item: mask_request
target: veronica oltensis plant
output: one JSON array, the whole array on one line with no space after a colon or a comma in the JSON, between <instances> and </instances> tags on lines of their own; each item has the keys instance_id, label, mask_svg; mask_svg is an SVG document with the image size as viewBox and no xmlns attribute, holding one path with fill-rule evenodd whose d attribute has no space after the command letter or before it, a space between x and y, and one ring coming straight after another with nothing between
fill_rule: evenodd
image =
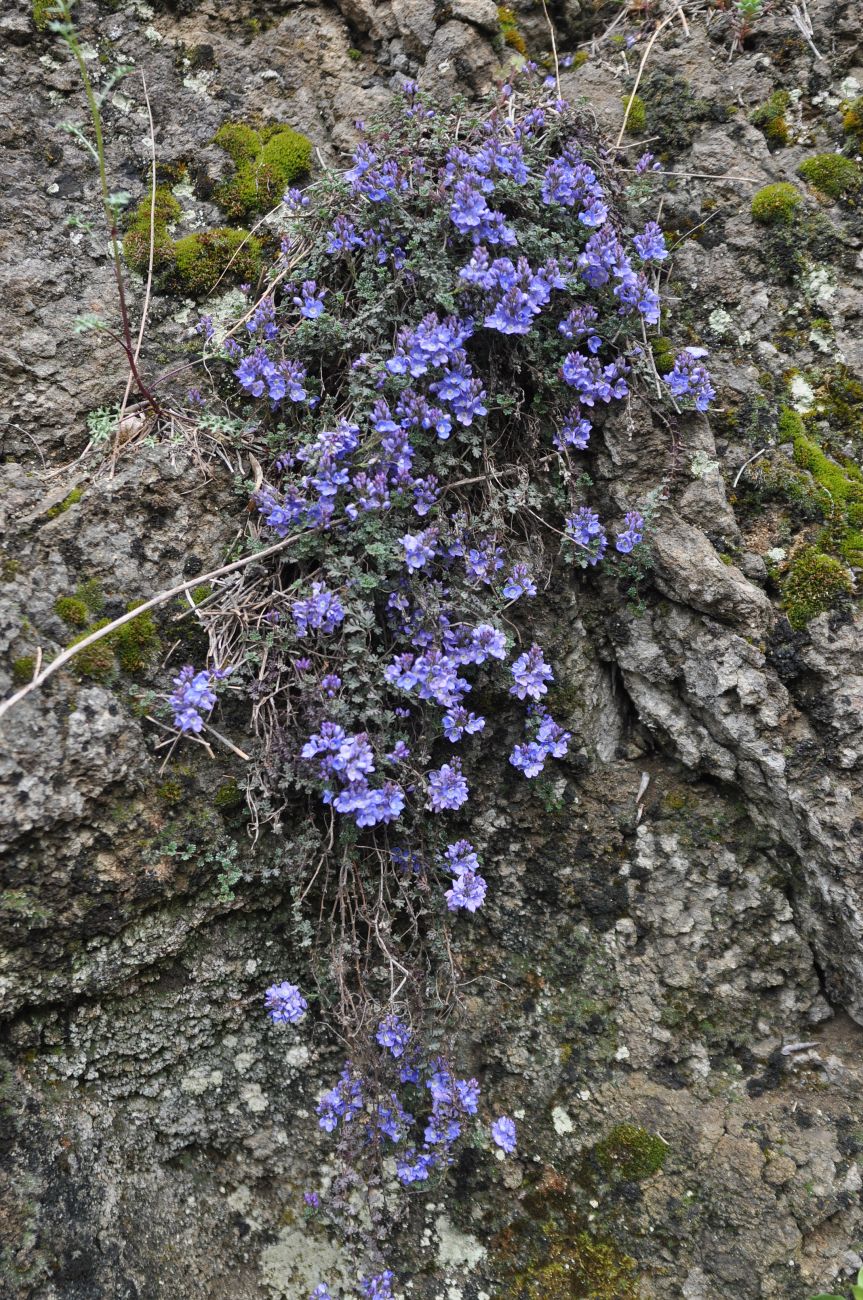
<instances>
[{"instance_id":1,"label":"veronica oltensis plant","mask_svg":"<svg viewBox=\"0 0 863 1300\"><path fill-rule=\"evenodd\" d=\"M230 668L233 691L245 684L258 745L249 792L256 826L306 806L315 824L317 848L294 883L297 905L314 901L316 1014L331 1014L349 1051L340 1075L318 1103L318 1124L337 1142L337 1171L327 1188L306 1192L308 1210L337 1222L366 1261L356 1295L385 1300L396 1281L386 1259L387 1228L398 1219L398 1196L444 1177L459 1145L471 1141L508 1155L517 1148L513 1119L483 1115L479 1084L458 1070L444 1025L459 996L451 927L470 927L494 888L468 829L478 748L487 768L532 780L567 753L573 738L547 705L556 668L531 629L531 603L557 561L590 571L641 546L646 524L637 503L621 518L602 519L584 471L605 412L656 375L642 340L660 316L659 270L668 253L657 223L626 235L612 162L583 122L530 67L484 107L436 112L409 83L389 116L363 132L351 168L286 195L283 244L268 291L222 342L206 319L200 326L239 408L257 421L271 451L254 494L256 545L292 539L285 551L224 580L201 613L210 634L213 667L180 672L171 699L177 729L194 736L206 726L221 676ZM714 393L698 354L682 351L665 382L668 397L704 410ZM313 992L283 980L266 991L266 1009L279 1025L300 1025ZM495 729L479 699L505 714ZM322 1280L313 1295L326 1300L331 1283ZM502 752L497 737L509 727L512 736Z\"/></svg>"}]
</instances>

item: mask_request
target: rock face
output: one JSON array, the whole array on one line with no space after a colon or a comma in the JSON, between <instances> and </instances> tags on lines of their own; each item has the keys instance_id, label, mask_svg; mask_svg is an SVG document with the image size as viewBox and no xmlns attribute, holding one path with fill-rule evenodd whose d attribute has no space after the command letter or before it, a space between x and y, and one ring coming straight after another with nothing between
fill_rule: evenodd
<instances>
[{"instance_id":1,"label":"rock face","mask_svg":"<svg viewBox=\"0 0 863 1300\"><path fill-rule=\"evenodd\" d=\"M589 1296L622 1295L624 1274L657 1300L803 1300L819 1289L839 1290L859 1263L863 973L863 678L859 610L851 600L792 629L777 592L788 556L817 528L811 483L790 480L776 413L783 404L816 410L829 444L858 459L863 445L860 209L801 189L807 222L790 238L752 222L749 199L760 185L792 180L802 158L846 145L841 107L863 93L855 6L816 0L810 44L779 9L741 35L720 12L669 28L652 52L643 83L645 133L667 166L661 221L677 244L671 277L683 339L708 344L720 397L718 414L660 422L647 405L605 422L590 473L618 508L656 490L651 569L632 577L632 591L563 579L546 598L544 642L560 667L555 709L581 746L544 793L490 774L478 834L495 890L461 957L474 982L466 1008L465 1053L497 1104L520 1117L522 1155L492 1183L465 1162L418 1216L400 1262L414 1297L556 1297L583 1266ZM303 961L288 881L303 852L301 828L250 849L242 813L242 767L230 753L169 752L148 716L153 692L200 647L177 601L138 644L32 695L4 720L0 800L4 1147L1 1292L14 1300L299 1299L341 1263L338 1247L301 1221L297 1197L332 1154L311 1118L316 1097L341 1064L336 1048L272 1027L260 1013L260 989ZM115 449L96 411L123 398L123 359L104 334L74 333L76 315L113 315L112 274L97 217L93 166L59 123L81 120L80 89L70 61L19 0L1 16L0 129L7 154L0 242L6 301L17 326L0 345L3 548L0 558L0 688L31 673L37 647L49 655L78 633L57 609L70 596L101 617L218 564L241 530L249 463L211 428L206 447L183 435L155 440L143 425ZM213 193L226 163L212 138L223 120L282 120L311 135L324 164L343 160L358 118L373 115L405 75L442 95L480 92L511 55L494 5L484 1L164 2L77 7L89 67L123 57L146 71L160 167L183 203L182 234L222 221ZM595 38L586 64L562 71L563 94L584 101L614 140L628 89L619 43L575 4L549 4L561 50ZM151 153L141 83L133 77L111 90L106 111L112 177L140 198ZM149 374L178 365L201 305L156 293L143 355ZM785 143L770 142L748 115L778 90L787 91ZM512 9L532 55L549 44L542 11L525 1ZM648 220L658 201L633 197Z\"/></svg>"}]
</instances>

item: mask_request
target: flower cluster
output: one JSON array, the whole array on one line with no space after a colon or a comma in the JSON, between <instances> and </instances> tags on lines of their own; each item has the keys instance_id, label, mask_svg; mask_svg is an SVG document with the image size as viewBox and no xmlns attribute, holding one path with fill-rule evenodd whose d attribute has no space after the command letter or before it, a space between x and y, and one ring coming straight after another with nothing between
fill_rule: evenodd
<instances>
[{"instance_id":1,"label":"flower cluster","mask_svg":"<svg viewBox=\"0 0 863 1300\"><path fill-rule=\"evenodd\" d=\"M200 733L204 726L204 713L209 714L216 703L215 682L225 679L228 670L204 670L196 672L193 666L187 664L173 680L175 690L169 698L169 704L173 712L174 726L182 733Z\"/></svg>"},{"instance_id":2,"label":"flower cluster","mask_svg":"<svg viewBox=\"0 0 863 1300\"><path fill-rule=\"evenodd\" d=\"M665 377L665 381L671 393L676 397L688 397L692 399L697 410L705 412L716 395L708 372L697 356L704 354L702 349L684 349L676 358L672 369Z\"/></svg>"},{"instance_id":3,"label":"flower cluster","mask_svg":"<svg viewBox=\"0 0 863 1300\"><path fill-rule=\"evenodd\" d=\"M265 996L265 1006L274 1023L279 1024L297 1024L303 1019L308 1008L308 1004L301 994L299 988L288 982L284 981L267 989Z\"/></svg>"},{"instance_id":4,"label":"flower cluster","mask_svg":"<svg viewBox=\"0 0 863 1300\"><path fill-rule=\"evenodd\" d=\"M526 742L516 744L509 758L510 763L524 773L525 777L533 778L543 771L546 757L562 758L566 756L572 735L556 723L543 707L538 706L529 714L528 725L533 734Z\"/></svg>"},{"instance_id":5,"label":"flower cluster","mask_svg":"<svg viewBox=\"0 0 863 1300\"><path fill-rule=\"evenodd\" d=\"M448 846L443 856L443 864L445 869L454 875L453 886L446 892L447 907L451 912L462 909L473 913L483 904L487 890L486 880L479 874L479 862L477 854L470 842L466 840L460 840Z\"/></svg>"}]
</instances>

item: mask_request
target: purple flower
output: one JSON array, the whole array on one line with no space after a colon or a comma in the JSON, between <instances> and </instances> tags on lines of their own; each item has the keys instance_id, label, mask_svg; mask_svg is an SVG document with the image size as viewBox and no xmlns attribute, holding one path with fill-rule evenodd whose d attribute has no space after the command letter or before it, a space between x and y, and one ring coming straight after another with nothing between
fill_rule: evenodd
<instances>
[{"instance_id":1,"label":"purple flower","mask_svg":"<svg viewBox=\"0 0 863 1300\"><path fill-rule=\"evenodd\" d=\"M313 582L311 595L305 599L295 602L292 607L292 614L295 621L298 636L305 637L310 629L331 633L345 619L345 611L337 594L329 590L323 583Z\"/></svg>"},{"instance_id":2,"label":"purple flower","mask_svg":"<svg viewBox=\"0 0 863 1300\"><path fill-rule=\"evenodd\" d=\"M310 280L303 282L300 295L293 297L293 302L300 310L300 314L307 319L315 319L321 316L325 310L323 300L326 293L325 289L318 291L316 281Z\"/></svg>"},{"instance_id":3,"label":"purple flower","mask_svg":"<svg viewBox=\"0 0 863 1300\"><path fill-rule=\"evenodd\" d=\"M335 673L325 674L321 681L320 685L322 690L329 698L333 698L340 687L342 683L341 678Z\"/></svg>"},{"instance_id":4,"label":"purple flower","mask_svg":"<svg viewBox=\"0 0 863 1300\"><path fill-rule=\"evenodd\" d=\"M392 1300L392 1283L395 1275L392 1270L386 1269L381 1273L366 1279L360 1279L360 1289L365 1300Z\"/></svg>"},{"instance_id":5,"label":"purple flower","mask_svg":"<svg viewBox=\"0 0 863 1300\"><path fill-rule=\"evenodd\" d=\"M333 1300L330 1292L325 1284L322 1283L317 1285L312 1293L310 1293L309 1300Z\"/></svg>"},{"instance_id":6,"label":"purple flower","mask_svg":"<svg viewBox=\"0 0 863 1300\"><path fill-rule=\"evenodd\" d=\"M320 1207L320 1198L318 1193L313 1191L305 1191L303 1197L305 1205L312 1209L316 1209Z\"/></svg>"},{"instance_id":7,"label":"purple flower","mask_svg":"<svg viewBox=\"0 0 863 1300\"><path fill-rule=\"evenodd\" d=\"M695 357L690 349L684 349L676 358L671 372L665 376L665 381L674 397L691 396L698 411L705 411L716 396L709 373L700 361Z\"/></svg>"},{"instance_id":8,"label":"purple flower","mask_svg":"<svg viewBox=\"0 0 863 1300\"><path fill-rule=\"evenodd\" d=\"M500 1116L491 1124L491 1135L493 1142L507 1154L512 1154L516 1149L516 1128L513 1120L506 1116Z\"/></svg>"},{"instance_id":9,"label":"purple flower","mask_svg":"<svg viewBox=\"0 0 863 1300\"><path fill-rule=\"evenodd\" d=\"M405 563L408 570L413 572L422 568L434 557L438 533L436 528L430 528L418 534L405 534L400 540L405 552Z\"/></svg>"},{"instance_id":10,"label":"purple flower","mask_svg":"<svg viewBox=\"0 0 863 1300\"><path fill-rule=\"evenodd\" d=\"M642 541L644 528L644 518L638 511L632 511L627 513L625 517L626 529L617 536L615 545L618 552L628 554Z\"/></svg>"},{"instance_id":11,"label":"purple flower","mask_svg":"<svg viewBox=\"0 0 863 1300\"><path fill-rule=\"evenodd\" d=\"M607 535L596 513L585 506L579 508L577 512L565 520L566 533L584 553L582 558L584 563L594 566L603 558L607 545Z\"/></svg>"},{"instance_id":12,"label":"purple flower","mask_svg":"<svg viewBox=\"0 0 863 1300\"><path fill-rule=\"evenodd\" d=\"M637 252L643 261L660 261L666 259L668 255L663 232L656 221L648 221L642 233L634 237L633 242Z\"/></svg>"},{"instance_id":13,"label":"purple flower","mask_svg":"<svg viewBox=\"0 0 863 1300\"><path fill-rule=\"evenodd\" d=\"M388 1048L395 1059L401 1057L408 1046L411 1038L411 1030L395 1014L391 1014L381 1021L378 1027L376 1035L377 1042L382 1046Z\"/></svg>"},{"instance_id":14,"label":"purple flower","mask_svg":"<svg viewBox=\"0 0 863 1300\"><path fill-rule=\"evenodd\" d=\"M465 803L469 795L468 786L462 773L460 760L454 759L452 763L443 764L440 769L430 771L427 776L428 784L428 799L425 807L436 813L446 810L456 810Z\"/></svg>"},{"instance_id":15,"label":"purple flower","mask_svg":"<svg viewBox=\"0 0 863 1300\"><path fill-rule=\"evenodd\" d=\"M216 695L213 688L214 682L224 677L227 673L218 670L213 672L205 670L196 673L192 665L186 665L172 681L176 689L168 699L174 714L174 726L183 733L192 732L197 734L204 728L203 712L209 713L216 704Z\"/></svg>"},{"instance_id":16,"label":"purple flower","mask_svg":"<svg viewBox=\"0 0 863 1300\"><path fill-rule=\"evenodd\" d=\"M452 743L457 743L465 733L474 734L484 729L485 719L470 712L461 705L445 713L442 723L444 734Z\"/></svg>"},{"instance_id":17,"label":"purple flower","mask_svg":"<svg viewBox=\"0 0 863 1300\"><path fill-rule=\"evenodd\" d=\"M265 996L265 1005L270 1016L275 1024L297 1024L303 1019L308 1008L307 1002L302 996L298 988L288 982L283 982L267 988Z\"/></svg>"},{"instance_id":18,"label":"purple flower","mask_svg":"<svg viewBox=\"0 0 863 1300\"><path fill-rule=\"evenodd\" d=\"M445 892L448 910L453 911L462 909L473 913L483 904L487 890L487 884L483 877L472 871L464 871L455 878L451 888Z\"/></svg>"},{"instance_id":19,"label":"purple flower","mask_svg":"<svg viewBox=\"0 0 863 1300\"><path fill-rule=\"evenodd\" d=\"M510 689L510 693L522 700L528 697L537 700L547 693L546 682L554 679L553 670L545 663L541 647L534 643L528 652L523 653L510 668L515 683Z\"/></svg>"}]
</instances>

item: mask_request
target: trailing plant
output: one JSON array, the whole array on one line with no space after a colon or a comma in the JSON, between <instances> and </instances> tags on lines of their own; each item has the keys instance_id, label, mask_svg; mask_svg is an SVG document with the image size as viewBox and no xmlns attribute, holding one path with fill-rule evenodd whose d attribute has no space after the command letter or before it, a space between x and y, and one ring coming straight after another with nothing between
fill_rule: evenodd
<instances>
[{"instance_id":1,"label":"trailing plant","mask_svg":"<svg viewBox=\"0 0 863 1300\"><path fill-rule=\"evenodd\" d=\"M479 111L461 103L440 114L409 83L393 111L365 132L350 169L285 195L285 233L269 289L225 339L203 318L209 368L223 363L221 394L258 427L270 453L254 487L254 538L262 557L217 582L198 614L210 634L211 667L183 669L168 700L179 736L204 738L221 688L248 696L256 742L248 788L254 826L280 826L304 808L315 827L316 850L293 882L298 913L315 919L314 995L285 980L266 990L266 1007L276 1024L299 1025L310 1009L332 1016L349 1053L340 1077L318 1104L319 1125L335 1137L339 1170L327 1192L308 1191L307 1210L342 1230L366 1264L358 1294L386 1298L395 1279L385 1260L387 1237L404 1212L397 1190L444 1179L459 1144L515 1151L515 1125L507 1115L480 1126L480 1085L457 1071L448 1024L461 996L452 927L468 925L489 894L478 847L463 835L481 761L492 762L507 734L506 765L529 780L566 755L572 738L546 705L555 670L531 630L530 604L557 564L586 575L642 545L647 501L618 520L612 545L581 463L608 408L659 381L666 396L705 410L715 393L697 350L671 351L661 382L643 331L659 324L658 274L668 253L655 221L625 242L619 190L608 158L586 124L528 69ZM496 726L472 701L498 699Z\"/></svg>"},{"instance_id":2,"label":"trailing plant","mask_svg":"<svg viewBox=\"0 0 863 1300\"><path fill-rule=\"evenodd\" d=\"M656 495L603 523L609 504L583 467L609 410L641 389L645 400L707 408L715 394L699 349L667 349L661 377L646 336L660 321L659 276L668 251L656 221L629 236L613 161L585 122L530 65L479 109L460 102L439 113L408 83L393 110L366 130L350 169L285 194L282 249L264 294L225 337L203 317L205 373L216 376L220 421L254 429L265 458L251 487L255 518L247 552L83 635L76 652L114 649L108 639L164 602L205 582L211 588L194 610L210 637L209 665L181 669L164 701L180 741L217 737L250 763L246 786L254 832L304 819L303 851L290 858L297 934L311 955L314 993L283 979L265 992L265 1006L276 1025L297 1026L309 1012L329 1017L348 1054L339 1078L318 1102L318 1124L334 1136L337 1171L327 1189L307 1191L306 1209L343 1233L361 1270L356 1295L387 1300L395 1278L386 1253L407 1206L405 1190L441 1182L464 1143L510 1156L518 1140L512 1118L483 1111L478 1080L462 1076L452 1043L462 986L455 941L495 887L483 874L481 847L466 837L480 770L531 781L567 755L572 737L547 706L555 671L533 629L530 606L555 569L568 568L579 587L621 558L618 580L629 585ZM250 756L212 727L220 690L248 703ZM72 657L68 649L0 707L1 713ZM220 876L226 900L241 877L232 859ZM314 1300L332 1295L322 1280Z\"/></svg>"}]
</instances>

